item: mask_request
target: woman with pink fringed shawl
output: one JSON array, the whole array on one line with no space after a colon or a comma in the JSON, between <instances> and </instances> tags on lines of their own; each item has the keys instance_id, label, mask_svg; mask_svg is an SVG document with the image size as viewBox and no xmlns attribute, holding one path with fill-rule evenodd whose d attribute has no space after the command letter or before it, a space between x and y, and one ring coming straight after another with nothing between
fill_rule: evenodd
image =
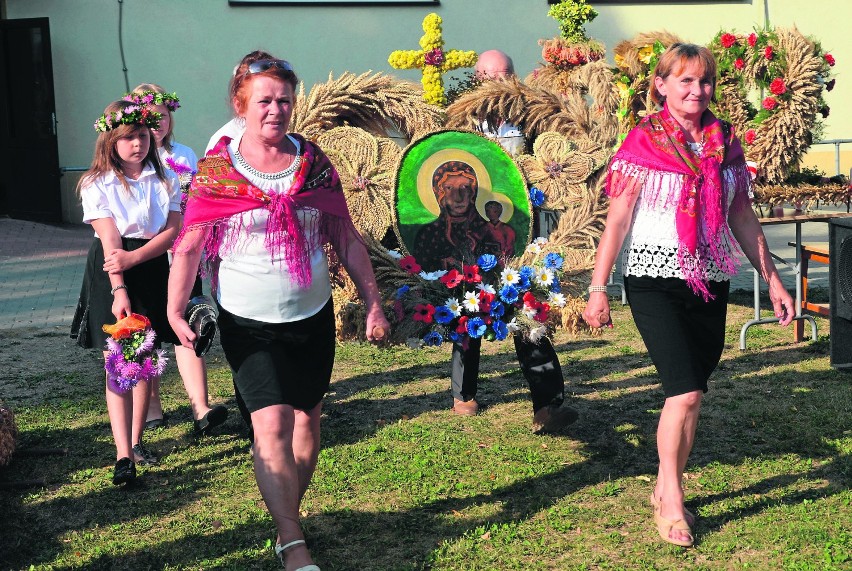
<instances>
[{"instance_id":1,"label":"woman with pink fringed shawl","mask_svg":"<svg viewBox=\"0 0 852 571\"><path fill-rule=\"evenodd\" d=\"M633 317L661 379L665 397L657 431L659 463L657 483L650 497L658 532L663 540L681 546L692 546L695 516L684 507L683 474L693 443L703 394L709 377L718 364L723 348L730 277L737 272L738 254L743 253L766 280L775 314L781 325L788 325L795 313L794 302L782 284L759 223L751 207L751 183L742 148L730 125L717 119L708 108L715 91L717 67L711 51L701 46L675 43L662 55L652 77L651 97L663 109L645 118L630 132L609 166L607 184L610 206L605 229L600 240L584 318L593 328L610 324L610 310L605 286L618 253L622 249L622 271Z\"/></svg>"},{"instance_id":2,"label":"woman with pink fringed shawl","mask_svg":"<svg viewBox=\"0 0 852 571\"><path fill-rule=\"evenodd\" d=\"M262 496L277 527L276 553L288 570L318 571L304 542L299 519L301 498L309 485L319 454L322 400L329 387L336 345L334 316L325 246L329 243L358 288L366 307L366 339L376 342L385 338L391 330L382 310L381 299L365 245L351 219L337 172L319 147L304 138L288 131L295 101L296 76L291 65L262 51L246 55L234 72L230 92L235 113L244 130L233 138L223 136L200 162L190 188L183 228L174 244L175 255L169 280L168 318L184 346L191 346L196 337L182 316L199 263L210 276L219 314L220 341L233 373L238 402L252 430L255 477Z\"/></svg>"}]
</instances>

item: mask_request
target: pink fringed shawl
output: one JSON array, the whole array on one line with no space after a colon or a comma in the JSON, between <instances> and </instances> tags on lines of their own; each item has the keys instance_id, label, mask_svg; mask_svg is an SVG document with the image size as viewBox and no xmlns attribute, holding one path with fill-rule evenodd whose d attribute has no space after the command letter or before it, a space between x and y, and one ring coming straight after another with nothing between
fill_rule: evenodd
<instances>
[{"instance_id":1,"label":"pink fringed shawl","mask_svg":"<svg viewBox=\"0 0 852 571\"><path fill-rule=\"evenodd\" d=\"M319 148L299 135L291 134L298 140L303 151L301 164L287 193L267 193L252 184L233 167L228 151L229 137L223 137L198 164L198 171L192 181L187 202L183 228L175 241L174 250L178 255L201 245L204 249L202 270L215 279L216 268L221 257L232 251L246 229L239 227L225 241L227 226L232 216L258 208L266 208L269 214L264 243L273 260L283 260L293 281L301 288L308 288L312 282L309 246L296 212L299 207L311 207L320 211L320 231L322 240L340 245L342 240L360 236L352 222L337 172Z\"/></svg>"},{"instance_id":2,"label":"pink fringed shawl","mask_svg":"<svg viewBox=\"0 0 852 571\"><path fill-rule=\"evenodd\" d=\"M711 258L718 269L731 276L736 273L739 262L725 245L723 238L736 249L737 245L727 223L728 209L722 174L727 169L731 173L735 193L732 208L748 206L750 182L742 147L729 125L721 123L708 109L702 117L703 139L704 143L702 155L698 158L687 144L683 131L665 106L660 112L644 118L629 134L613 159L607 179L607 195L613 196L642 189L644 199L653 204L659 196L666 178L660 175L667 172L682 175L683 185L678 204L666 204L662 206L677 208L675 217L679 244L678 251L678 263L690 288L706 300L713 298L708 289L707 274L707 260Z\"/></svg>"}]
</instances>

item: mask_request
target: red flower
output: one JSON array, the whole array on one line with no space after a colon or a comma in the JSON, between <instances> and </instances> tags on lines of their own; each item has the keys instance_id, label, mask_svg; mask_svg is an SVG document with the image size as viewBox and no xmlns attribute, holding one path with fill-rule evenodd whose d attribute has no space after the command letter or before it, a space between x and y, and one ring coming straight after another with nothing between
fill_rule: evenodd
<instances>
[{"instance_id":1,"label":"red flower","mask_svg":"<svg viewBox=\"0 0 852 571\"><path fill-rule=\"evenodd\" d=\"M452 269L438 279L443 283L449 288L453 288L459 285L463 280L463 276L455 269Z\"/></svg>"},{"instance_id":2,"label":"red flower","mask_svg":"<svg viewBox=\"0 0 852 571\"><path fill-rule=\"evenodd\" d=\"M533 306L536 301L537 301L534 294L529 291L525 292L522 298L523 302L528 305Z\"/></svg>"},{"instance_id":3,"label":"red flower","mask_svg":"<svg viewBox=\"0 0 852 571\"><path fill-rule=\"evenodd\" d=\"M434 306L430 304L417 304L414 309L413 319L417 321L421 321L424 323L432 323L435 310Z\"/></svg>"},{"instance_id":4,"label":"red flower","mask_svg":"<svg viewBox=\"0 0 852 571\"><path fill-rule=\"evenodd\" d=\"M757 41L757 37L756 33L751 33L747 38L748 45L752 47L754 47Z\"/></svg>"},{"instance_id":5,"label":"red flower","mask_svg":"<svg viewBox=\"0 0 852 571\"><path fill-rule=\"evenodd\" d=\"M770 92L776 95L780 95L786 92L787 90L785 83L783 78L778 77L773 80L770 84L769 88Z\"/></svg>"},{"instance_id":6,"label":"red flower","mask_svg":"<svg viewBox=\"0 0 852 571\"><path fill-rule=\"evenodd\" d=\"M413 256L407 256L400 259L399 262L400 267L409 273L414 274L419 273L422 269Z\"/></svg>"},{"instance_id":7,"label":"red flower","mask_svg":"<svg viewBox=\"0 0 852 571\"><path fill-rule=\"evenodd\" d=\"M542 323L546 321L548 317L548 313L550 308L548 303L541 303L535 308L537 312L533 318L534 320Z\"/></svg>"},{"instance_id":8,"label":"red flower","mask_svg":"<svg viewBox=\"0 0 852 571\"><path fill-rule=\"evenodd\" d=\"M482 277L479 273L479 266L475 264L473 265L463 265L464 280L469 283L478 283L482 281Z\"/></svg>"},{"instance_id":9,"label":"red flower","mask_svg":"<svg viewBox=\"0 0 852 571\"><path fill-rule=\"evenodd\" d=\"M723 33L720 38L721 45L726 49L732 47L737 41L737 37L733 34L727 33Z\"/></svg>"},{"instance_id":10,"label":"red flower","mask_svg":"<svg viewBox=\"0 0 852 571\"><path fill-rule=\"evenodd\" d=\"M773 47L770 45L764 49L764 55L765 59L769 60L773 59L774 53Z\"/></svg>"},{"instance_id":11,"label":"red flower","mask_svg":"<svg viewBox=\"0 0 852 571\"><path fill-rule=\"evenodd\" d=\"M495 295L483 290L484 291L480 291L480 298L479 311L485 313L490 312L492 304L496 297Z\"/></svg>"},{"instance_id":12,"label":"red flower","mask_svg":"<svg viewBox=\"0 0 852 571\"><path fill-rule=\"evenodd\" d=\"M824 54L824 56L825 61L829 64L830 68L834 66L836 62L834 57L831 54L828 53Z\"/></svg>"},{"instance_id":13,"label":"red flower","mask_svg":"<svg viewBox=\"0 0 852 571\"><path fill-rule=\"evenodd\" d=\"M734 66L737 70L741 70L744 68L745 64L743 59L741 58L737 58L734 62Z\"/></svg>"},{"instance_id":14,"label":"red flower","mask_svg":"<svg viewBox=\"0 0 852 571\"><path fill-rule=\"evenodd\" d=\"M777 105L777 100L773 97L766 97L762 102L762 107L767 110L773 110Z\"/></svg>"},{"instance_id":15,"label":"red flower","mask_svg":"<svg viewBox=\"0 0 852 571\"><path fill-rule=\"evenodd\" d=\"M744 137L746 144L751 145L754 141L756 137L756 132L752 129L748 129L745 133Z\"/></svg>"},{"instance_id":16,"label":"red flower","mask_svg":"<svg viewBox=\"0 0 852 571\"><path fill-rule=\"evenodd\" d=\"M459 318L456 329L456 333L463 334L467 333L466 327L466 323L470 317L464 315Z\"/></svg>"}]
</instances>

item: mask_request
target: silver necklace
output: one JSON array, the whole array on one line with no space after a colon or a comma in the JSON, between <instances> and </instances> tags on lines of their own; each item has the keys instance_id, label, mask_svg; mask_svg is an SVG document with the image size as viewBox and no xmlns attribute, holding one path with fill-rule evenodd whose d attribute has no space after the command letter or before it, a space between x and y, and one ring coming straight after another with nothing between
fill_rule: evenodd
<instances>
[{"instance_id":1,"label":"silver necklace","mask_svg":"<svg viewBox=\"0 0 852 571\"><path fill-rule=\"evenodd\" d=\"M273 173L268 173L262 172L256 169L249 164L242 155L237 147L234 151L235 158L240 167L256 177L265 180L275 180L288 177L295 173L301 162L301 154L296 154L291 165L284 170Z\"/></svg>"}]
</instances>

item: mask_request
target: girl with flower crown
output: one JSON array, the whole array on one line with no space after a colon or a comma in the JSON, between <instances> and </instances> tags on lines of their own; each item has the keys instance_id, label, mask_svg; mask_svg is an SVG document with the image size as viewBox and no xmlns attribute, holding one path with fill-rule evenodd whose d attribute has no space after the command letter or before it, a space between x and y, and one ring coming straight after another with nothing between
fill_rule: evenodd
<instances>
[{"instance_id":1,"label":"girl with flower crown","mask_svg":"<svg viewBox=\"0 0 852 571\"><path fill-rule=\"evenodd\" d=\"M191 148L175 141L173 133L174 124L172 112L180 107L179 99L175 93L168 93L158 84L144 83L139 85L123 99L147 105L161 116L158 127L152 129L156 150L163 166L173 171L182 182L181 187L187 186L192 174L197 170L198 158ZM203 357L196 356L195 351L177 344L175 348L175 359L192 409L196 434L205 433L226 420L228 415L227 408L222 405L209 406L206 365ZM165 421L160 396L159 378L151 383L151 394L146 423L146 428L155 428L163 425ZM197 278L191 294L194 298L203 294L201 279ZM181 202L185 205L185 194Z\"/></svg>"},{"instance_id":2,"label":"girl with flower crown","mask_svg":"<svg viewBox=\"0 0 852 571\"><path fill-rule=\"evenodd\" d=\"M157 336L157 342L179 342L168 322L165 312L169 266L166 253L177 235L181 221L179 184L176 175L162 168L153 140L152 128L157 126L160 115L146 105L127 101L117 101L110 104L95 124L98 135L91 167L81 178L77 188L83 207L83 221L92 225L95 237L88 255L80 297L72 325L72 336L84 348L104 348L108 337L102 327L135 313L146 316ZM113 480L116 485L131 482L136 478L136 463L144 465L157 463L157 458L142 445L150 394L148 383L140 382L127 392L107 381L106 392L107 407L117 454Z\"/></svg>"}]
</instances>

